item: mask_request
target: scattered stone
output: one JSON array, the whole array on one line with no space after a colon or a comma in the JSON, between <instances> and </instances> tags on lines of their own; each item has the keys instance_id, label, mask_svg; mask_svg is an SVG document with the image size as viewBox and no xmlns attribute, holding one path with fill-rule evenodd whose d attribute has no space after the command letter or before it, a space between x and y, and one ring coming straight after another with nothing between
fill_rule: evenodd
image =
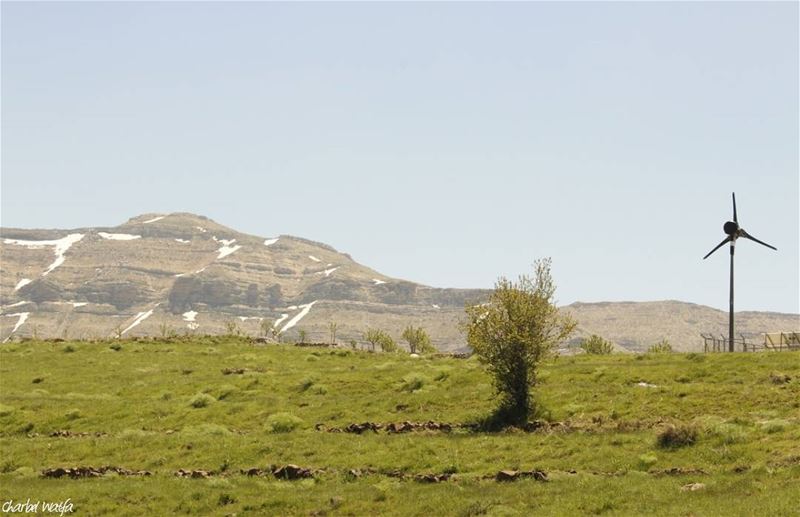
<instances>
[{"instance_id":1,"label":"scattered stone","mask_svg":"<svg viewBox=\"0 0 800 517\"><path fill-rule=\"evenodd\" d=\"M251 468L249 469L241 470L241 473L248 476L252 477L257 476L263 476L267 474L268 473L272 474L271 473L270 471L258 468Z\"/></svg>"},{"instance_id":2,"label":"scattered stone","mask_svg":"<svg viewBox=\"0 0 800 517\"><path fill-rule=\"evenodd\" d=\"M691 483L681 487L680 491L696 491L700 490L705 489L706 485L702 483Z\"/></svg>"},{"instance_id":3,"label":"scattered stone","mask_svg":"<svg viewBox=\"0 0 800 517\"><path fill-rule=\"evenodd\" d=\"M548 481L547 474L543 471L532 470L528 471L501 470L495 476L488 476L489 478L493 478L499 482L508 482L515 481L522 478L532 478L537 481Z\"/></svg>"},{"instance_id":4,"label":"scattered stone","mask_svg":"<svg viewBox=\"0 0 800 517\"><path fill-rule=\"evenodd\" d=\"M448 481L452 476L452 474L446 473L440 474L423 474L415 475L414 478L415 481L423 483L438 483Z\"/></svg>"},{"instance_id":5,"label":"scattered stone","mask_svg":"<svg viewBox=\"0 0 800 517\"><path fill-rule=\"evenodd\" d=\"M115 473L122 476L149 476L153 474L148 471L134 471L120 467L106 466L99 467L83 466L77 467L60 467L45 469L41 472L42 477L51 478L57 478L68 477L74 479L90 477L99 477L109 473Z\"/></svg>"},{"instance_id":6,"label":"scattered stone","mask_svg":"<svg viewBox=\"0 0 800 517\"><path fill-rule=\"evenodd\" d=\"M174 474L178 477L184 477L196 479L199 478L208 478L214 475L214 473L209 471L203 470L188 470L180 469Z\"/></svg>"},{"instance_id":7,"label":"scattered stone","mask_svg":"<svg viewBox=\"0 0 800 517\"><path fill-rule=\"evenodd\" d=\"M68 430L57 430L50 433L49 437L75 438L86 437L103 437L107 436L107 433L101 432L75 432Z\"/></svg>"},{"instance_id":8,"label":"scattered stone","mask_svg":"<svg viewBox=\"0 0 800 517\"><path fill-rule=\"evenodd\" d=\"M235 374L240 375L245 373L246 369L244 368L225 368L221 370L221 371L223 375L228 375Z\"/></svg>"},{"instance_id":9,"label":"scattered stone","mask_svg":"<svg viewBox=\"0 0 800 517\"><path fill-rule=\"evenodd\" d=\"M293 480L309 478L313 478L314 474L311 469L301 467L291 464L283 466L275 466L271 467L272 474L277 478L287 480Z\"/></svg>"},{"instance_id":10,"label":"scattered stone","mask_svg":"<svg viewBox=\"0 0 800 517\"><path fill-rule=\"evenodd\" d=\"M351 424L344 428L345 432L357 434L361 434L367 431L372 431L377 433L383 426L379 424L369 422L365 422L360 424Z\"/></svg>"},{"instance_id":11,"label":"scattered stone","mask_svg":"<svg viewBox=\"0 0 800 517\"><path fill-rule=\"evenodd\" d=\"M652 472L655 475L704 475L708 473L701 469L689 468L673 467L670 468Z\"/></svg>"}]
</instances>

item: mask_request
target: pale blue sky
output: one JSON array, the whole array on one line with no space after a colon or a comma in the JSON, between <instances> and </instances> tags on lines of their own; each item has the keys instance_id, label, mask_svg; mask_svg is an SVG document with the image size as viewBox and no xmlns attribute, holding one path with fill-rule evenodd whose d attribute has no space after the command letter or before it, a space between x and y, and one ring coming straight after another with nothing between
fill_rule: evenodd
<instances>
[{"instance_id":1,"label":"pale blue sky","mask_svg":"<svg viewBox=\"0 0 800 517\"><path fill-rule=\"evenodd\" d=\"M209 3L2 3L2 226L63 228L117 224L144 212L193 211L242 231L264 236L288 233L326 242L385 274L437 286L490 287L498 276L529 272L534 258L552 255L560 302L677 299L727 309L727 252L700 259L723 238L722 225L730 216L730 191L737 191L740 222L750 233L780 248L777 253L745 240L737 247L737 309L799 312L798 3L353 3L349 4Z\"/></svg>"}]
</instances>

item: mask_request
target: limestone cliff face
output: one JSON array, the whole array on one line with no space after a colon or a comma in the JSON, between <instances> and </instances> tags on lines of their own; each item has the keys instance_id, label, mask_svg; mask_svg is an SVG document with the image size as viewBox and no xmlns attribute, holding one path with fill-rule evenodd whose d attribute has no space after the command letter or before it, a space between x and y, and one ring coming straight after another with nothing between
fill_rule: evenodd
<instances>
[{"instance_id":1,"label":"limestone cliff face","mask_svg":"<svg viewBox=\"0 0 800 517\"><path fill-rule=\"evenodd\" d=\"M444 350L464 349L465 339L458 328L465 304L485 301L489 290L434 288L382 275L327 245L292 236L266 238L243 234L196 214L176 213L167 215L145 214L116 227L61 230L0 229L0 341L24 336L89 338L123 335L159 335L165 332L223 333L232 328L253 335L277 331L292 339L302 327L313 341L328 340L328 323L338 323L337 341L360 340L367 327L383 328L399 339L402 329L410 324L426 327L435 345ZM567 306L579 322L578 338L595 332L630 350L644 349L661 338L668 338L678 350L700 349L699 332L725 332L725 312L681 302L579 304ZM800 329L799 315L764 313L742 313L737 320L738 331L749 333Z\"/></svg>"}]
</instances>

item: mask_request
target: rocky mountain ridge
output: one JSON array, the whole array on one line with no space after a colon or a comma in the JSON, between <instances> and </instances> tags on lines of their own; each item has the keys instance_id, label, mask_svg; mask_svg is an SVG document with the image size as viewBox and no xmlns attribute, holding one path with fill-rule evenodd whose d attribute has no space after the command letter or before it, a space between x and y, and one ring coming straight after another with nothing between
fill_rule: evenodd
<instances>
[{"instance_id":1,"label":"rocky mountain ridge","mask_svg":"<svg viewBox=\"0 0 800 517\"><path fill-rule=\"evenodd\" d=\"M184 213L139 215L118 226L61 230L0 229L0 340L29 336L83 338L122 335L157 335L173 332L221 333L234 331L252 334L282 335L294 339L301 327L312 340L328 340L328 324L338 323L337 341L359 340L367 327L383 328L398 337L407 324L421 325L429 331L436 346L443 350L463 349L465 342L458 325L466 303L478 303L488 295L489 290L435 288L387 276L362 265L328 245L289 235L267 238L240 233L202 216ZM661 338L670 339L680 350L698 347L700 332L718 332L725 324L725 312L681 302L614 303L575 304L565 307L579 320L579 336L597 332L626 349L638 350ZM740 331L750 333L800 328L798 316L772 313L742 313L737 321Z\"/></svg>"}]
</instances>

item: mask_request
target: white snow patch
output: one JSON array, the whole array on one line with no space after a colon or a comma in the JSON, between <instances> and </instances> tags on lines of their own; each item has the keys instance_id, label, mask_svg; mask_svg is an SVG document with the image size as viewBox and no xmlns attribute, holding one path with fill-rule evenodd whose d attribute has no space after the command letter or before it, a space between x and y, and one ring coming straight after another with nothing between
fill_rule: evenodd
<instances>
[{"instance_id":1,"label":"white snow patch","mask_svg":"<svg viewBox=\"0 0 800 517\"><path fill-rule=\"evenodd\" d=\"M62 264L65 260L64 254L73 244L81 240L85 234L70 234L58 240L50 240L36 241L13 239L4 239L5 244L11 244L20 245L35 249L39 249L46 246L54 246L54 252L56 256L55 260L41 276L45 276Z\"/></svg>"},{"instance_id":2,"label":"white snow patch","mask_svg":"<svg viewBox=\"0 0 800 517\"><path fill-rule=\"evenodd\" d=\"M124 234L114 233L98 232L98 235L104 239L109 240L118 240L123 241L139 239L141 238L141 235Z\"/></svg>"},{"instance_id":3,"label":"white snow patch","mask_svg":"<svg viewBox=\"0 0 800 517\"><path fill-rule=\"evenodd\" d=\"M163 219L167 216L165 216L161 215L163 216L158 216L143 222L142 224L149 224Z\"/></svg>"},{"instance_id":4,"label":"white snow patch","mask_svg":"<svg viewBox=\"0 0 800 517\"><path fill-rule=\"evenodd\" d=\"M177 242L185 244L188 243L190 243L190 240L186 240L177 238L173 239Z\"/></svg>"},{"instance_id":5,"label":"white snow patch","mask_svg":"<svg viewBox=\"0 0 800 517\"><path fill-rule=\"evenodd\" d=\"M289 317L289 314L287 313L282 313L280 318L279 318L274 322L273 327L273 328L277 328L285 319Z\"/></svg>"},{"instance_id":6,"label":"white snow patch","mask_svg":"<svg viewBox=\"0 0 800 517\"><path fill-rule=\"evenodd\" d=\"M175 274L174 277L183 277L184 275L184 273L178 273L180 274Z\"/></svg>"},{"instance_id":7,"label":"white snow patch","mask_svg":"<svg viewBox=\"0 0 800 517\"><path fill-rule=\"evenodd\" d=\"M207 267L208 266L204 267L194 272L193 274L197 274L201 273L206 270Z\"/></svg>"},{"instance_id":8,"label":"white snow patch","mask_svg":"<svg viewBox=\"0 0 800 517\"><path fill-rule=\"evenodd\" d=\"M276 243L279 239L277 238L270 238L272 239L267 239L264 241L264 245L267 246L269 246Z\"/></svg>"},{"instance_id":9,"label":"white snow patch","mask_svg":"<svg viewBox=\"0 0 800 517\"><path fill-rule=\"evenodd\" d=\"M75 308L87 305L89 303L85 302L67 302L70 303Z\"/></svg>"},{"instance_id":10,"label":"white snow patch","mask_svg":"<svg viewBox=\"0 0 800 517\"><path fill-rule=\"evenodd\" d=\"M293 306L288 307L287 310L293 311L291 310L297 310L298 308L298 307L293 305Z\"/></svg>"},{"instance_id":11,"label":"white snow patch","mask_svg":"<svg viewBox=\"0 0 800 517\"><path fill-rule=\"evenodd\" d=\"M659 387L657 385L645 382L640 382L636 384L636 385L640 387L653 388L655 388Z\"/></svg>"},{"instance_id":12,"label":"white snow patch","mask_svg":"<svg viewBox=\"0 0 800 517\"><path fill-rule=\"evenodd\" d=\"M199 230L202 233L206 233L207 230L205 228L198 226L194 227Z\"/></svg>"},{"instance_id":13,"label":"white snow patch","mask_svg":"<svg viewBox=\"0 0 800 517\"><path fill-rule=\"evenodd\" d=\"M322 261L318 258L312 255L309 255L308 258L315 262L320 262Z\"/></svg>"},{"instance_id":14,"label":"white snow patch","mask_svg":"<svg viewBox=\"0 0 800 517\"><path fill-rule=\"evenodd\" d=\"M197 311L188 311L184 313L182 315L184 321L190 322L194 322L196 317L198 313Z\"/></svg>"},{"instance_id":15,"label":"white snow patch","mask_svg":"<svg viewBox=\"0 0 800 517\"><path fill-rule=\"evenodd\" d=\"M440 309L440 306L436 304L432 304L432 307L436 309Z\"/></svg>"},{"instance_id":16,"label":"white snow patch","mask_svg":"<svg viewBox=\"0 0 800 517\"><path fill-rule=\"evenodd\" d=\"M260 320L263 318L257 317L252 317L238 316L238 319L244 322L248 320Z\"/></svg>"},{"instance_id":17,"label":"white snow patch","mask_svg":"<svg viewBox=\"0 0 800 517\"><path fill-rule=\"evenodd\" d=\"M199 324L195 322L191 322L187 324L187 328L188 328L191 330L197 330L195 329L199 328Z\"/></svg>"},{"instance_id":18,"label":"white snow patch","mask_svg":"<svg viewBox=\"0 0 800 517\"><path fill-rule=\"evenodd\" d=\"M315 303L318 301L316 300L307 304L298 306L303 309L296 315L281 329L281 333L285 332L296 325L301 319L307 315Z\"/></svg>"},{"instance_id":19,"label":"white snow patch","mask_svg":"<svg viewBox=\"0 0 800 517\"><path fill-rule=\"evenodd\" d=\"M27 285L32 281L31 279L23 278L16 285L14 289L14 291L16 291Z\"/></svg>"},{"instance_id":20,"label":"white snow patch","mask_svg":"<svg viewBox=\"0 0 800 517\"><path fill-rule=\"evenodd\" d=\"M217 239L215 235L211 238L217 242L223 245L217 250L219 254L217 258L218 260L223 258L233 253L242 247L239 245L231 246L237 239Z\"/></svg>"},{"instance_id":21,"label":"white snow patch","mask_svg":"<svg viewBox=\"0 0 800 517\"><path fill-rule=\"evenodd\" d=\"M412 358L416 359L420 357L419 355L415 353L413 353L409 354L409 357Z\"/></svg>"},{"instance_id":22,"label":"white snow patch","mask_svg":"<svg viewBox=\"0 0 800 517\"><path fill-rule=\"evenodd\" d=\"M19 318L16 324L13 329L9 335L4 341L4 342L8 341L11 337L25 322L28 318L30 314L29 312L19 313L4 315L13 317L15 316Z\"/></svg>"},{"instance_id":23,"label":"white snow patch","mask_svg":"<svg viewBox=\"0 0 800 517\"><path fill-rule=\"evenodd\" d=\"M233 253L241 248L243 246L237 245L232 247L226 246L221 247L218 251L219 252L218 259L221 259Z\"/></svg>"},{"instance_id":24,"label":"white snow patch","mask_svg":"<svg viewBox=\"0 0 800 517\"><path fill-rule=\"evenodd\" d=\"M323 271L317 272L316 274L325 275L323 276L328 277L335 271L340 268L338 267L339 266L327 269Z\"/></svg>"},{"instance_id":25,"label":"white snow patch","mask_svg":"<svg viewBox=\"0 0 800 517\"><path fill-rule=\"evenodd\" d=\"M153 314L155 307L148 311L138 313L136 318L134 322L121 332L121 335L123 335L149 317ZM156 307L159 305L157 303Z\"/></svg>"},{"instance_id":26,"label":"white snow patch","mask_svg":"<svg viewBox=\"0 0 800 517\"><path fill-rule=\"evenodd\" d=\"M15 307L29 303L33 303L32 302L26 301L20 301L13 304L2 306L2 309L6 309Z\"/></svg>"},{"instance_id":27,"label":"white snow patch","mask_svg":"<svg viewBox=\"0 0 800 517\"><path fill-rule=\"evenodd\" d=\"M376 285L386 284L388 282L378 279L372 279L372 280L375 286Z\"/></svg>"}]
</instances>

